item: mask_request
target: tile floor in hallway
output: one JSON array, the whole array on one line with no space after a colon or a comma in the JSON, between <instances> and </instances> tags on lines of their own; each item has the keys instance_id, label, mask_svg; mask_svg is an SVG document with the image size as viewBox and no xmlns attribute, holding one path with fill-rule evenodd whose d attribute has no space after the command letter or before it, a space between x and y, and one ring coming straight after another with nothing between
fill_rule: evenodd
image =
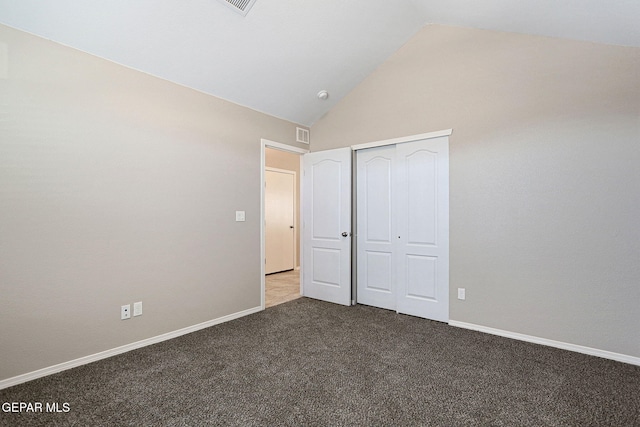
<instances>
[{"instance_id":1,"label":"tile floor in hallway","mask_svg":"<svg viewBox=\"0 0 640 427\"><path fill-rule=\"evenodd\" d=\"M271 274L265 276L265 307L268 308L300 297L300 270L291 270L286 272Z\"/></svg>"}]
</instances>

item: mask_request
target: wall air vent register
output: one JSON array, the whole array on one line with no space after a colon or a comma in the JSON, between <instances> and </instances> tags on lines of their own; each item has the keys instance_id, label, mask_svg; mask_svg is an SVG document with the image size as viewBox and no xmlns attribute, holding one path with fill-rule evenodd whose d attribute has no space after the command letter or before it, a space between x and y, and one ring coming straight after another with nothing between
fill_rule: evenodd
<instances>
[{"instance_id":1,"label":"wall air vent register","mask_svg":"<svg viewBox=\"0 0 640 427\"><path fill-rule=\"evenodd\" d=\"M244 16L246 15L254 4L256 0L218 0L227 6L231 9Z\"/></svg>"},{"instance_id":2,"label":"wall air vent register","mask_svg":"<svg viewBox=\"0 0 640 427\"><path fill-rule=\"evenodd\" d=\"M309 130L298 127L296 127L296 141L302 143L309 144L310 142Z\"/></svg>"}]
</instances>

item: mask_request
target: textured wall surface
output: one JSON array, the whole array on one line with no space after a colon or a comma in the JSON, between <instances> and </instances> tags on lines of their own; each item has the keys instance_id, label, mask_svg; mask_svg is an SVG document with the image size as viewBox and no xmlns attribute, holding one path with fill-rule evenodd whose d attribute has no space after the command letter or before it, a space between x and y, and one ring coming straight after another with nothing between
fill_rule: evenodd
<instances>
[{"instance_id":1,"label":"textured wall surface","mask_svg":"<svg viewBox=\"0 0 640 427\"><path fill-rule=\"evenodd\" d=\"M427 26L312 127L312 151L321 150L451 128L450 144L450 319L639 357L640 343L638 336L640 289L640 191L640 49L488 31L441 26ZM456 300L458 286L466 289L466 301Z\"/></svg>"},{"instance_id":2,"label":"textured wall surface","mask_svg":"<svg viewBox=\"0 0 640 427\"><path fill-rule=\"evenodd\" d=\"M0 343L0 380L260 306L260 138L294 144L295 125L0 25L0 41L7 50L7 76L0 79ZM143 316L120 321L120 305L143 301ZM246 210L247 222L235 222L235 210Z\"/></svg>"}]
</instances>

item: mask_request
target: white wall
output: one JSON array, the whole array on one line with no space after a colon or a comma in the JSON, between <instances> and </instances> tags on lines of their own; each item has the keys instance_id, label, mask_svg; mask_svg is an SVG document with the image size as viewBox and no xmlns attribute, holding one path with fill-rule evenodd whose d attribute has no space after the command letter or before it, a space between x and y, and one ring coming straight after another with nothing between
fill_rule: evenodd
<instances>
[{"instance_id":1,"label":"white wall","mask_svg":"<svg viewBox=\"0 0 640 427\"><path fill-rule=\"evenodd\" d=\"M640 358L638 327L640 323L640 226L640 49L445 26L427 26L312 127L312 151L321 150L451 128L450 147L450 319ZM457 287L466 288L466 302L455 299Z\"/></svg>"},{"instance_id":2,"label":"white wall","mask_svg":"<svg viewBox=\"0 0 640 427\"><path fill-rule=\"evenodd\" d=\"M0 25L0 42L8 48L8 76L0 79L0 326L0 376L1 380L260 306L260 201L261 137L294 145L295 125L194 91ZM144 315L121 322L120 306L143 300ZM247 222L235 222L235 210L246 210Z\"/></svg>"}]
</instances>

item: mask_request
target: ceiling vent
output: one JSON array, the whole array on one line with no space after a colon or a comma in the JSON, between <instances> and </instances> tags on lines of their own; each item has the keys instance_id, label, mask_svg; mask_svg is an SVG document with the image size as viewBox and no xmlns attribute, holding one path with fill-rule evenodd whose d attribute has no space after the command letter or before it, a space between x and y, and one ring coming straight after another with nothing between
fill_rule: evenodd
<instances>
[{"instance_id":1,"label":"ceiling vent","mask_svg":"<svg viewBox=\"0 0 640 427\"><path fill-rule=\"evenodd\" d=\"M304 128L296 127L296 141L302 143L309 144L310 142L309 130Z\"/></svg>"},{"instance_id":2,"label":"ceiling vent","mask_svg":"<svg viewBox=\"0 0 640 427\"><path fill-rule=\"evenodd\" d=\"M231 9L244 16L246 15L254 4L256 0L218 0L222 3L226 5Z\"/></svg>"}]
</instances>

